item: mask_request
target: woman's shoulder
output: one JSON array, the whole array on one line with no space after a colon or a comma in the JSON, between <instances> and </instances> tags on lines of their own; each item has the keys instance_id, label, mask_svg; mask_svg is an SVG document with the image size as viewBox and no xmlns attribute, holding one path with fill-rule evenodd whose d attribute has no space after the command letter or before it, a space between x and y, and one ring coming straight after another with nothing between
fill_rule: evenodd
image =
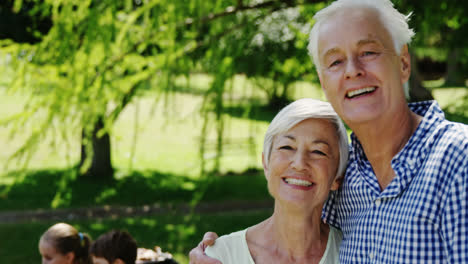
<instances>
[{"instance_id":1,"label":"woman's shoulder","mask_svg":"<svg viewBox=\"0 0 468 264\"><path fill-rule=\"evenodd\" d=\"M329 233L327 245L323 256L319 264L338 264L339 262L339 249L342 239L342 233L339 229L332 227L334 226L329 226Z\"/></svg>"},{"instance_id":2,"label":"woman's shoulder","mask_svg":"<svg viewBox=\"0 0 468 264\"><path fill-rule=\"evenodd\" d=\"M339 241L340 243L343 237L341 230L338 229L330 225L329 227L330 229L329 234L329 238L331 237L339 243Z\"/></svg>"},{"instance_id":3,"label":"woman's shoulder","mask_svg":"<svg viewBox=\"0 0 468 264\"><path fill-rule=\"evenodd\" d=\"M219 243L217 242L221 242L220 244L225 243L223 244L228 244L232 246L237 243L240 243L246 240L245 239L247 229L242 230L236 231L226 235L224 235L220 237L216 240L215 245Z\"/></svg>"},{"instance_id":4,"label":"woman's shoulder","mask_svg":"<svg viewBox=\"0 0 468 264\"><path fill-rule=\"evenodd\" d=\"M224 264L235 263L253 263L248 247L246 240L246 233L247 229L238 231L220 237L216 240L214 245L206 248L205 253L209 256L215 258L219 260Z\"/></svg>"}]
</instances>

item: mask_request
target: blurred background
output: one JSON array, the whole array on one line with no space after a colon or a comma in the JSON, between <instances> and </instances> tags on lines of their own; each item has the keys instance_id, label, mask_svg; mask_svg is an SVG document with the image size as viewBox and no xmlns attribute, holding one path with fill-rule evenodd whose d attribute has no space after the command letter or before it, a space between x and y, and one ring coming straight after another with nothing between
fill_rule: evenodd
<instances>
[{"instance_id":1,"label":"blurred background","mask_svg":"<svg viewBox=\"0 0 468 264\"><path fill-rule=\"evenodd\" d=\"M197 244L206 230L213 230L221 234L244 228L269 216L271 204L261 168L261 152L264 134L268 124L281 107L298 98L309 97L325 100L306 48L314 14L330 2L317 0L221 0L213 1L191 0L0 0L0 183L0 262L5 263L39 263L38 238L49 226L62 220L95 237L113 228L128 230L142 247L152 248L157 245L172 253L179 263L188 263L187 252ZM394 0L395 6L405 14L412 12L410 24L417 34L410 46L412 57L412 73L408 94L409 101L437 100L450 120L468 124L468 7L460 0Z\"/></svg>"}]
</instances>

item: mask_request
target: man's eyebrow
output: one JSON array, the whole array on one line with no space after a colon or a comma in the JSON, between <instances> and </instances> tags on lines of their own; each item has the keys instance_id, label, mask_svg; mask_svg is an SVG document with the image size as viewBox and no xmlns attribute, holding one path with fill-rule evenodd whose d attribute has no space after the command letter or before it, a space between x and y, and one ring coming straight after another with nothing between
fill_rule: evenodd
<instances>
[{"instance_id":1,"label":"man's eyebrow","mask_svg":"<svg viewBox=\"0 0 468 264\"><path fill-rule=\"evenodd\" d=\"M323 56L323 58L325 58L330 55L334 53L338 53L339 52L339 48L334 47L336 48L332 48L328 50L327 50Z\"/></svg>"},{"instance_id":2,"label":"man's eyebrow","mask_svg":"<svg viewBox=\"0 0 468 264\"><path fill-rule=\"evenodd\" d=\"M357 44L357 46L362 46L368 44L380 44L377 40L373 39L361 39L363 40L359 40Z\"/></svg>"},{"instance_id":3,"label":"man's eyebrow","mask_svg":"<svg viewBox=\"0 0 468 264\"><path fill-rule=\"evenodd\" d=\"M368 44L380 44L380 42L374 39L370 38L368 39L363 39L358 41L357 46L362 46ZM330 55L334 53L338 53L340 50L339 48L335 47L326 51L324 55L323 54L323 58L325 58Z\"/></svg>"}]
</instances>

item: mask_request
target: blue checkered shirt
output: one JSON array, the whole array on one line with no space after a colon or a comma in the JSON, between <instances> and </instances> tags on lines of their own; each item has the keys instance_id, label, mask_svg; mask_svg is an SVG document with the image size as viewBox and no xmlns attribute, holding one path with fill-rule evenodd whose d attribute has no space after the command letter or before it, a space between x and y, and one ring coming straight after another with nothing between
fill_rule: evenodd
<instances>
[{"instance_id":1,"label":"blue checkered shirt","mask_svg":"<svg viewBox=\"0 0 468 264\"><path fill-rule=\"evenodd\" d=\"M341 229L343 233L343 239L340 249L340 263L468 263L468 125L447 121L438 105L435 101L408 104L412 111L423 116L423 120L403 149L393 159L391 164L397 177L381 192L376 176L355 135L351 135L350 157L343 185L338 191L332 192L321 217L328 223Z\"/></svg>"}]
</instances>

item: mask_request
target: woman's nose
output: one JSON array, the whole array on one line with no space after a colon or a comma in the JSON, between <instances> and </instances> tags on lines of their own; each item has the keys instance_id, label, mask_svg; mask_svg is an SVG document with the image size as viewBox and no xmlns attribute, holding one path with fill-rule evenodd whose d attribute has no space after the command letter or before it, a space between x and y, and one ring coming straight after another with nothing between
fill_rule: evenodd
<instances>
[{"instance_id":1,"label":"woman's nose","mask_svg":"<svg viewBox=\"0 0 468 264\"><path fill-rule=\"evenodd\" d=\"M304 170L307 166L306 155L307 154L302 151L296 151L295 155L293 156L292 165L292 166L295 170L300 171Z\"/></svg>"}]
</instances>

